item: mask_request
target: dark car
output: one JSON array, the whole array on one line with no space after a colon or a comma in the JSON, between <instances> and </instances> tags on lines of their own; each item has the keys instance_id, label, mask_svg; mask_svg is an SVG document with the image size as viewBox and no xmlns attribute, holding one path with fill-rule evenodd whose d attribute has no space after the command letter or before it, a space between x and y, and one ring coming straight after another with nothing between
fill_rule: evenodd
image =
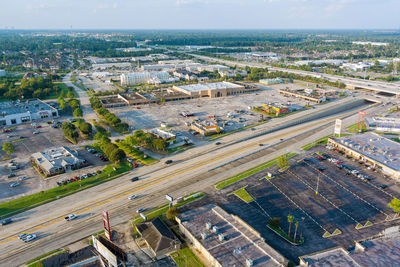
<instances>
[{"instance_id":1,"label":"dark car","mask_svg":"<svg viewBox=\"0 0 400 267\"><path fill-rule=\"evenodd\" d=\"M318 170L322 172L326 169L323 167L319 167Z\"/></svg>"},{"instance_id":2,"label":"dark car","mask_svg":"<svg viewBox=\"0 0 400 267\"><path fill-rule=\"evenodd\" d=\"M383 184L379 186L381 187L379 188L384 189L388 187L388 185L384 184Z\"/></svg>"},{"instance_id":3,"label":"dark car","mask_svg":"<svg viewBox=\"0 0 400 267\"><path fill-rule=\"evenodd\" d=\"M8 178L12 178L16 176L14 173L12 173L8 175Z\"/></svg>"},{"instance_id":4,"label":"dark car","mask_svg":"<svg viewBox=\"0 0 400 267\"><path fill-rule=\"evenodd\" d=\"M216 142L215 145L220 145L222 143L220 142Z\"/></svg>"},{"instance_id":5,"label":"dark car","mask_svg":"<svg viewBox=\"0 0 400 267\"><path fill-rule=\"evenodd\" d=\"M170 160L168 160L164 162L166 163L164 164L170 164L174 161Z\"/></svg>"},{"instance_id":6,"label":"dark car","mask_svg":"<svg viewBox=\"0 0 400 267\"><path fill-rule=\"evenodd\" d=\"M131 178L131 180L132 182L140 180L139 179L139 177L135 177Z\"/></svg>"},{"instance_id":7,"label":"dark car","mask_svg":"<svg viewBox=\"0 0 400 267\"><path fill-rule=\"evenodd\" d=\"M11 218L7 218L0 221L1 226L2 225L6 225L11 223L12 221L12 219Z\"/></svg>"}]
</instances>

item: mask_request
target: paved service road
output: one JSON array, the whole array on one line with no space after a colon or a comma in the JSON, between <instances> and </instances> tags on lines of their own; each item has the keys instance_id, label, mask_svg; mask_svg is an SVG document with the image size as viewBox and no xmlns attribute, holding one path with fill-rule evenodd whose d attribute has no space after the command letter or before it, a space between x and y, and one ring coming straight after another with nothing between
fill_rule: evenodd
<instances>
[{"instance_id":1,"label":"paved service road","mask_svg":"<svg viewBox=\"0 0 400 267\"><path fill-rule=\"evenodd\" d=\"M299 152L301 146L333 132L332 124L336 119L345 117L344 126L355 124L357 117L354 110L288 128L237 143L233 142L242 136L255 134L252 130L230 135L219 140L225 145L218 148L213 144L187 151L175 156L173 164L168 166L161 163L141 168L119 178L14 216L14 223L1 228L0 235L0 266L6 266L11 262L16 265L22 264L28 260L57 248L67 245L102 229L101 212L104 208L109 211L111 219L111 226L126 222L134 216L137 208L153 208L165 202L165 194L169 194L175 197L186 195L193 192L213 190L213 185L217 182L249 168L288 152ZM39 239L29 243L24 243L16 238L22 232L36 233ZM78 214L78 219L66 223L63 218L72 213ZM267 123L259 126L257 131L263 131L271 126ZM127 199L132 193L141 196L133 201ZM132 176L140 176L140 180L136 182L129 181ZM290 120L289 116L279 122ZM264 146L260 147L261 142Z\"/></svg>"}]
</instances>

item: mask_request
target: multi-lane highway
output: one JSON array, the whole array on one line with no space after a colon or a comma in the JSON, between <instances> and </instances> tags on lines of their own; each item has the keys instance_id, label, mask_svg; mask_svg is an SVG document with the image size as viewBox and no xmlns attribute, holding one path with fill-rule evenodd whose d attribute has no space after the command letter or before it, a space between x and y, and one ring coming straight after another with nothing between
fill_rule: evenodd
<instances>
[{"instance_id":1,"label":"multi-lane highway","mask_svg":"<svg viewBox=\"0 0 400 267\"><path fill-rule=\"evenodd\" d=\"M301 115L297 114L283 118L258 126L255 131L250 130L227 136L219 141L223 143L220 147L212 144L187 151L173 157L175 163L169 166L159 163L155 165L141 168L129 174L109 182L41 206L15 216L15 222L2 228L0 232L0 266L9 266L10 261L15 265L21 264L30 259L54 249L72 243L102 229L101 210L106 209L110 212L112 225L126 222L134 216L137 208L153 208L165 202L165 194L170 194L175 197L186 195L193 192L212 190L215 183L242 171L290 151L299 151L300 147L332 132L332 124L338 118L347 117L344 124L349 125L356 121L355 110L350 111L321 118L259 136L258 134L275 125L283 124L312 113L321 111L337 104L331 103L306 112ZM22 232L37 233L38 239L30 243L24 243L16 238ZM78 219L67 223L63 218L72 212L79 215ZM142 197L134 200L128 200L128 196L134 193ZM141 180L134 182L129 181L132 176L140 176ZM240 137L243 142L234 142ZM251 139L246 137L257 136Z\"/></svg>"},{"instance_id":2,"label":"multi-lane highway","mask_svg":"<svg viewBox=\"0 0 400 267\"><path fill-rule=\"evenodd\" d=\"M249 62L243 62L233 61L210 57L191 54L193 56L206 61L225 64L229 66L252 67L265 68L267 67L269 71L279 71L291 73L296 74L303 76L309 76L319 78L323 78L330 81L335 82L337 81L346 84L347 87L351 89L359 89L357 88L365 89L377 92L382 92L396 95L400 95L400 83L391 83L380 81L373 81L341 76L311 72L307 71L292 69L282 68L269 66L264 64Z\"/></svg>"}]
</instances>

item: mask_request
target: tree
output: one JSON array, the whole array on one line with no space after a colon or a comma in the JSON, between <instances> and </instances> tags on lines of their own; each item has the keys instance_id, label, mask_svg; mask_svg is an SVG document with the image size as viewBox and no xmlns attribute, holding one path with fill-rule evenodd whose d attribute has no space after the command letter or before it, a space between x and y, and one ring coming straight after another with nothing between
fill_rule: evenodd
<instances>
[{"instance_id":1,"label":"tree","mask_svg":"<svg viewBox=\"0 0 400 267\"><path fill-rule=\"evenodd\" d=\"M58 101L59 102L59 106L63 111L66 107L66 101L62 98L61 97Z\"/></svg>"},{"instance_id":2,"label":"tree","mask_svg":"<svg viewBox=\"0 0 400 267\"><path fill-rule=\"evenodd\" d=\"M289 214L287 217L288 222L289 224L288 235L290 238L291 225L293 222L294 218L295 217Z\"/></svg>"},{"instance_id":3,"label":"tree","mask_svg":"<svg viewBox=\"0 0 400 267\"><path fill-rule=\"evenodd\" d=\"M296 236L299 223L300 222L295 222L295 227L294 240L296 243Z\"/></svg>"},{"instance_id":4,"label":"tree","mask_svg":"<svg viewBox=\"0 0 400 267\"><path fill-rule=\"evenodd\" d=\"M71 91L73 90L69 90L67 94L67 98L73 98L74 96L73 92Z\"/></svg>"},{"instance_id":5,"label":"tree","mask_svg":"<svg viewBox=\"0 0 400 267\"><path fill-rule=\"evenodd\" d=\"M83 122L79 124L79 128L82 133L88 135L90 135L92 132L92 128L91 124L90 124L86 122Z\"/></svg>"},{"instance_id":6,"label":"tree","mask_svg":"<svg viewBox=\"0 0 400 267\"><path fill-rule=\"evenodd\" d=\"M70 99L69 102L70 107L73 109L79 108L80 107L80 103L79 100L75 99Z\"/></svg>"},{"instance_id":7,"label":"tree","mask_svg":"<svg viewBox=\"0 0 400 267\"><path fill-rule=\"evenodd\" d=\"M171 207L171 209L170 207L166 213L166 218L171 221L175 221L175 217L179 214L178 209L174 206Z\"/></svg>"},{"instance_id":8,"label":"tree","mask_svg":"<svg viewBox=\"0 0 400 267\"><path fill-rule=\"evenodd\" d=\"M115 149L117 150L113 150L110 155L109 159L114 162L119 162L123 160L126 156L125 152L124 151L120 149Z\"/></svg>"},{"instance_id":9,"label":"tree","mask_svg":"<svg viewBox=\"0 0 400 267\"><path fill-rule=\"evenodd\" d=\"M282 156L278 157L277 164L281 169L283 169L287 167L288 166L288 162L286 156L284 155L280 155Z\"/></svg>"},{"instance_id":10,"label":"tree","mask_svg":"<svg viewBox=\"0 0 400 267\"><path fill-rule=\"evenodd\" d=\"M400 212L400 200L396 198L393 198L389 204L388 202L388 205L398 216Z\"/></svg>"},{"instance_id":11,"label":"tree","mask_svg":"<svg viewBox=\"0 0 400 267\"><path fill-rule=\"evenodd\" d=\"M218 125L216 128L216 133L219 134L221 133L221 129Z\"/></svg>"},{"instance_id":12,"label":"tree","mask_svg":"<svg viewBox=\"0 0 400 267\"><path fill-rule=\"evenodd\" d=\"M157 139L153 139L152 144L152 145L156 150L161 151L165 151L167 147L167 142L164 141L164 140L156 138Z\"/></svg>"},{"instance_id":13,"label":"tree","mask_svg":"<svg viewBox=\"0 0 400 267\"><path fill-rule=\"evenodd\" d=\"M10 144L12 143L7 142L3 144L2 150L4 151L9 155L13 153L14 151L15 153L15 149L14 145Z\"/></svg>"},{"instance_id":14,"label":"tree","mask_svg":"<svg viewBox=\"0 0 400 267\"><path fill-rule=\"evenodd\" d=\"M275 217L271 219L270 219L269 223L273 228L277 228L281 227L281 222L279 218Z\"/></svg>"},{"instance_id":15,"label":"tree","mask_svg":"<svg viewBox=\"0 0 400 267\"><path fill-rule=\"evenodd\" d=\"M73 112L73 116L76 117L82 117L83 115L83 113L81 109L80 108L76 108Z\"/></svg>"}]
</instances>

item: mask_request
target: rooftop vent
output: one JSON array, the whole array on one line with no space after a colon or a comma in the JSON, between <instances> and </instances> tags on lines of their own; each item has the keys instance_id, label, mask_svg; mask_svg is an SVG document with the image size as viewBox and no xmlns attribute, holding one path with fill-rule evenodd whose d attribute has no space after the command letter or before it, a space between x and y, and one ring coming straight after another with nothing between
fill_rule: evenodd
<instances>
[{"instance_id":1,"label":"rooftop vent","mask_svg":"<svg viewBox=\"0 0 400 267\"><path fill-rule=\"evenodd\" d=\"M206 227L209 231L212 227L212 224L209 222L206 223Z\"/></svg>"},{"instance_id":2,"label":"rooftop vent","mask_svg":"<svg viewBox=\"0 0 400 267\"><path fill-rule=\"evenodd\" d=\"M246 259L246 266L248 267L252 267L254 263L253 264L253 260L249 259Z\"/></svg>"},{"instance_id":3,"label":"rooftop vent","mask_svg":"<svg viewBox=\"0 0 400 267\"><path fill-rule=\"evenodd\" d=\"M202 232L201 234L201 238L204 240L208 238L208 235L206 233Z\"/></svg>"},{"instance_id":4,"label":"rooftop vent","mask_svg":"<svg viewBox=\"0 0 400 267\"><path fill-rule=\"evenodd\" d=\"M224 241L225 240L225 236L223 234L219 234L218 237L218 238L220 241Z\"/></svg>"},{"instance_id":5,"label":"rooftop vent","mask_svg":"<svg viewBox=\"0 0 400 267\"><path fill-rule=\"evenodd\" d=\"M212 231L217 234L219 231L218 227L217 226L213 226Z\"/></svg>"}]
</instances>

